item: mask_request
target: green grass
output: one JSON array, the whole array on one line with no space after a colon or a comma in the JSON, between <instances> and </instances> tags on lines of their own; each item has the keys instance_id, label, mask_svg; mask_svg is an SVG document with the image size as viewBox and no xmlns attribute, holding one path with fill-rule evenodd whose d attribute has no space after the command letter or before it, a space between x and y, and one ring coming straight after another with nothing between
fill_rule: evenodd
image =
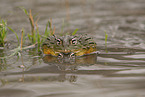
<instances>
[{"instance_id":1,"label":"green grass","mask_svg":"<svg viewBox=\"0 0 145 97\"><path fill-rule=\"evenodd\" d=\"M105 31L105 45L107 48L107 43L108 35Z\"/></svg>"},{"instance_id":2,"label":"green grass","mask_svg":"<svg viewBox=\"0 0 145 97\"><path fill-rule=\"evenodd\" d=\"M75 35L78 30L79 29L75 29L75 31L71 34L74 35Z\"/></svg>"},{"instance_id":3,"label":"green grass","mask_svg":"<svg viewBox=\"0 0 145 97\"><path fill-rule=\"evenodd\" d=\"M17 34L12 28L8 27L8 29L12 31L15 35L17 39L18 43L19 46L20 43L19 38Z\"/></svg>"},{"instance_id":4,"label":"green grass","mask_svg":"<svg viewBox=\"0 0 145 97\"><path fill-rule=\"evenodd\" d=\"M36 16L32 16L31 9L29 12L25 9L21 7L21 8L27 16L29 19L31 27L31 29L30 33L28 33L25 37L24 29L22 29L21 34L22 32L21 36L21 40L20 41L17 33L18 32L16 32L10 27L8 27L8 29L12 31L15 35L18 42L18 47L10 51L9 55L5 56L1 56L0 59L4 59L9 58L15 55L19 56L17 57L21 56L22 49L23 50L34 48L37 46L38 51L39 53L42 44L47 37L54 34L55 30L55 26L53 29L52 26L52 20L48 20L47 24L46 25L45 31L43 36L41 35L40 35L38 26L37 22L38 22L38 18L36 19L34 19L35 17ZM6 37L7 34L7 24L3 19L0 23L0 32L1 30L0 37L0 46L4 46L5 41L4 41ZM25 39L29 39L31 43L31 45L23 47L23 46ZM37 21L33 21L35 20Z\"/></svg>"},{"instance_id":5,"label":"green grass","mask_svg":"<svg viewBox=\"0 0 145 97\"><path fill-rule=\"evenodd\" d=\"M5 43L5 41L7 34L8 30L7 32L7 22L2 19L0 22L0 46L3 47L4 47Z\"/></svg>"},{"instance_id":6,"label":"green grass","mask_svg":"<svg viewBox=\"0 0 145 97\"><path fill-rule=\"evenodd\" d=\"M55 26L53 29L52 26L52 20L51 19L49 20L48 21L46 25L45 31L43 35L40 35L40 34L37 22L38 22L39 18L36 18L36 15L33 16L31 12L31 10L29 10L29 13L25 8L21 7L20 7L24 12L29 19L29 20L31 27L31 33L28 33L27 36L30 41L32 44L36 44L37 42L38 51L40 51L40 48L45 39L49 36L53 35L55 31Z\"/></svg>"},{"instance_id":7,"label":"green grass","mask_svg":"<svg viewBox=\"0 0 145 97\"><path fill-rule=\"evenodd\" d=\"M107 43L108 35L105 30L105 47L106 53L108 53L107 48Z\"/></svg>"},{"instance_id":8,"label":"green grass","mask_svg":"<svg viewBox=\"0 0 145 97\"><path fill-rule=\"evenodd\" d=\"M37 22L38 22L39 18L33 19L37 16L33 16L30 8L29 13L25 8L21 7L20 8L22 9L29 19L29 20L31 27L31 32L27 34L28 39L29 39L32 44L36 44L37 42L38 50L39 51L40 51L41 41L41 35L39 34L39 30ZM37 21L34 21L35 20Z\"/></svg>"}]
</instances>

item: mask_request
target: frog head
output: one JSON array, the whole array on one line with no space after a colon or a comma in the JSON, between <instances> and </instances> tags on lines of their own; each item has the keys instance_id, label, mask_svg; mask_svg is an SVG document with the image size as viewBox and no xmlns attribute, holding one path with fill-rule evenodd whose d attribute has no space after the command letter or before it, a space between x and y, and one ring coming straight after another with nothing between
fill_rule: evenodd
<instances>
[{"instance_id":1,"label":"frog head","mask_svg":"<svg viewBox=\"0 0 145 97\"><path fill-rule=\"evenodd\" d=\"M68 35L62 36L58 36L52 35L54 36L49 36L46 40L42 45L42 50L44 54L48 54L54 56L58 56L62 57L67 56L71 57L76 56L82 56L88 54L89 54L96 51L96 44L93 40L92 38L85 36L72 36Z\"/></svg>"}]
</instances>

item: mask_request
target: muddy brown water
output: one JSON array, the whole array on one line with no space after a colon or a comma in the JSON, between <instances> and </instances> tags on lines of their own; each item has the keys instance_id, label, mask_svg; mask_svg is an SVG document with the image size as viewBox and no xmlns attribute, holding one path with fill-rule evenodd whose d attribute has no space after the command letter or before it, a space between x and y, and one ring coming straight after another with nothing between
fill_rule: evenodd
<instances>
[{"instance_id":1,"label":"muddy brown water","mask_svg":"<svg viewBox=\"0 0 145 97\"><path fill-rule=\"evenodd\" d=\"M96 42L98 47L99 55L89 55L65 62L54 57L48 56L43 57L38 57L34 49L29 51L24 51L19 59L15 56L5 60L0 60L0 97L145 97L145 29L145 0L69 0L70 5L67 5L67 0L0 0L0 15L2 19L7 19L8 25L16 31L20 36L21 34L20 32L23 27L26 33L31 31L29 21L25 14L17 7L22 6L27 9L32 9L32 14L37 14L40 18L38 24L41 34L43 34L48 19L52 18L53 24L56 28L56 34L60 34L63 22L64 21L67 25L63 28L64 32L73 32L77 28L80 30L76 34L88 34L88 36L93 37ZM9 50L17 47L17 41L14 34L9 31L7 38L7 42L10 43ZM4 49L4 51L0 50L0 56L4 56L10 53ZM105 32L108 34L107 49L105 49ZM27 66L24 69L19 67L23 65ZM29 45L29 41L26 40L26 44Z\"/></svg>"}]
</instances>

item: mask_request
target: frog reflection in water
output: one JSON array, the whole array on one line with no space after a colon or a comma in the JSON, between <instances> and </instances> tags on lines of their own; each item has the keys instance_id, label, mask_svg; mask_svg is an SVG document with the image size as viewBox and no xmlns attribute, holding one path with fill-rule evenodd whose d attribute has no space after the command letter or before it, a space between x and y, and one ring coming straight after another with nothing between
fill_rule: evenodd
<instances>
[{"instance_id":1,"label":"frog reflection in water","mask_svg":"<svg viewBox=\"0 0 145 97\"><path fill-rule=\"evenodd\" d=\"M72 58L77 56L81 56L85 55L90 54L96 51L96 44L93 40L92 38L85 36L73 36L67 35L59 37L54 35L53 36L49 36L43 44L42 46L42 50L44 54L49 55L55 56L63 58L68 57L68 58Z\"/></svg>"}]
</instances>

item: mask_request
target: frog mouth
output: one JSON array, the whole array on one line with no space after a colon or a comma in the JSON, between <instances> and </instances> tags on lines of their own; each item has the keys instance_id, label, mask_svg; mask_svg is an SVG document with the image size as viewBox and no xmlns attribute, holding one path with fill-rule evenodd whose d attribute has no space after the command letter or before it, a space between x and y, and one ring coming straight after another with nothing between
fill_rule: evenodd
<instances>
[{"instance_id":1,"label":"frog mouth","mask_svg":"<svg viewBox=\"0 0 145 97\"><path fill-rule=\"evenodd\" d=\"M72 58L76 55L70 50L65 49L63 50L58 50L59 53L58 56L59 57L63 58L67 56L68 57Z\"/></svg>"},{"instance_id":2,"label":"frog mouth","mask_svg":"<svg viewBox=\"0 0 145 97\"><path fill-rule=\"evenodd\" d=\"M75 58L75 53L71 52L59 52L58 56L59 58L63 58L67 57L68 58Z\"/></svg>"}]
</instances>

